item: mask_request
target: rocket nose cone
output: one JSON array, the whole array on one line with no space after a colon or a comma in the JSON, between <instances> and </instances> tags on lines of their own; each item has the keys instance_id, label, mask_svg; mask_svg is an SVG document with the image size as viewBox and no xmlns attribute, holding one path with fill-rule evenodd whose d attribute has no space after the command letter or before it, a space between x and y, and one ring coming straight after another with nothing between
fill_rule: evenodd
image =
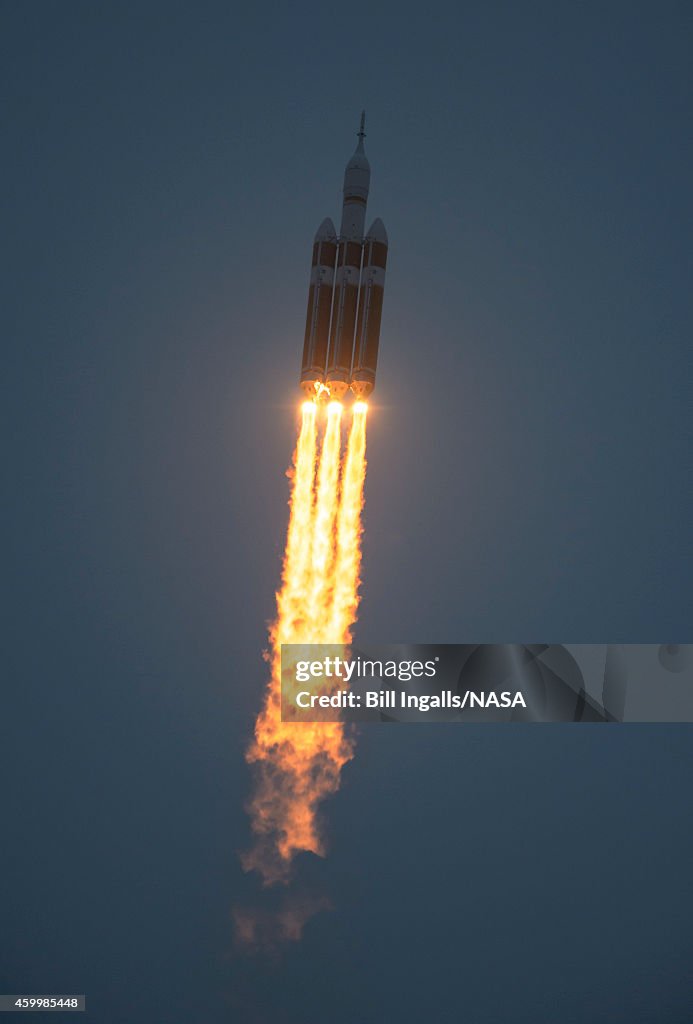
<instances>
[{"instance_id":1,"label":"rocket nose cone","mask_svg":"<svg viewBox=\"0 0 693 1024\"><path fill-rule=\"evenodd\" d=\"M322 221L315 235L314 240L316 242L328 241L336 239L337 235L335 227L332 219L328 217Z\"/></svg>"},{"instance_id":2,"label":"rocket nose cone","mask_svg":"<svg viewBox=\"0 0 693 1024\"><path fill-rule=\"evenodd\" d=\"M346 170L347 172L351 170L358 170L370 172L370 165L363 149L362 143L360 143L347 165Z\"/></svg>"},{"instance_id":3,"label":"rocket nose cone","mask_svg":"<svg viewBox=\"0 0 693 1024\"><path fill-rule=\"evenodd\" d=\"M378 217L372 224L367 233L366 238L381 243L388 244L388 236L383 221Z\"/></svg>"}]
</instances>

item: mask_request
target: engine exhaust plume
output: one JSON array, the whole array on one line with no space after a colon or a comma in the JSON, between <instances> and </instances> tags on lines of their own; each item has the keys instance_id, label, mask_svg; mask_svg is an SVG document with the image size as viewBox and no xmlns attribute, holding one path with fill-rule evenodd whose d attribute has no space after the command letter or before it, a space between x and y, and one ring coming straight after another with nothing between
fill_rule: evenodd
<instances>
[{"instance_id":1,"label":"engine exhaust plume","mask_svg":"<svg viewBox=\"0 0 693 1024\"><path fill-rule=\"evenodd\" d=\"M303 642L322 643L328 642L327 633L335 567L335 525L338 513L339 493L338 489L340 462L342 404L333 400L328 406L328 420L323 442L318 472L316 502L312 542L312 573L306 626Z\"/></svg>"},{"instance_id":2,"label":"engine exhaust plume","mask_svg":"<svg viewBox=\"0 0 693 1024\"><path fill-rule=\"evenodd\" d=\"M339 643L351 643L351 627L356 620L359 598L363 496L366 471L366 425L367 405L363 402L356 402L353 407L352 422L344 464L337 529L333 595L327 632L327 642L333 637L339 637Z\"/></svg>"},{"instance_id":3,"label":"engine exhaust plume","mask_svg":"<svg viewBox=\"0 0 693 1024\"><path fill-rule=\"evenodd\" d=\"M288 530L281 589L277 595L277 617L269 632L271 675L263 707L256 722L254 738L246 756L256 771L256 787L248 807L256 843L242 858L244 869L259 871L265 885L287 881L294 855L306 850L322 857L326 849L317 818L320 803L339 788L341 770L353 753L353 745L341 723L286 723L281 721L281 645L287 643L349 643L358 605L361 521L365 472L365 403L355 404L340 486L342 404L330 402L316 477L317 436L315 404L308 402L303 405L302 422L295 454ZM292 666L284 666L291 675Z\"/></svg>"}]
</instances>

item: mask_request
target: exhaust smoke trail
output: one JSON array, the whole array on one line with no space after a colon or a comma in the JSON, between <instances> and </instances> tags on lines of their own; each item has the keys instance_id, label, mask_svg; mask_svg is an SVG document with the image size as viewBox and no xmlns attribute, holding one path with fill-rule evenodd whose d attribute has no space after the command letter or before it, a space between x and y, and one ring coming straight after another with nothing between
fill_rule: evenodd
<instances>
[{"instance_id":1,"label":"exhaust smoke trail","mask_svg":"<svg viewBox=\"0 0 693 1024\"><path fill-rule=\"evenodd\" d=\"M305 633L302 642L323 643L329 642L326 633L329 623L328 619L335 564L335 552L334 533L338 510L339 494L338 487L340 463L342 405L338 402L330 402L328 409L328 420L322 447L317 483L316 503L312 542L312 576Z\"/></svg>"},{"instance_id":2,"label":"exhaust smoke trail","mask_svg":"<svg viewBox=\"0 0 693 1024\"><path fill-rule=\"evenodd\" d=\"M294 458L293 485L290 503L290 517L283 570L283 585L277 596L278 613L275 629L291 635L305 618L305 599L310 579L313 494L317 440L316 405L312 402L305 402L302 407L302 423ZM291 640L277 634L275 647Z\"/></svg>"},{"instance_id":3,"label":"exhaust smoke trail","mask_svg":"<svg viewBox=\"0 0 693 1024\"><path fill-rule=\"evenodd\" d=\"M352 638L350 628L356 620L359 600L358 588L361 559L361 517L366 469L365 449L366 445L366 424L367 404L358 401L353 407L353 417L344 464L337 529L333 598L327 637L340 637L339 643L350 643Z\"/></svg>"},{"instance_id":4,"label":"exhaust smoke trail","mask_svg":"<svg viewBox=\"0 0 693 1024\"><path fill-rule=\"evenodd\" d=\"M255 791L248 805L255 844L241 859L245 870L258 870L265 886L288 881L293 857L304 850L322 856L326 849L318 824L319 803L339 789L341 770L353 755L353 745L341 722L289 723L281 722L281 643L349 643L358 605L361 523L365 474L366 404L355 403L340 485L341 426L342 404L330 402L316 477L317 436L315 404L308 402L303 405L303 418L295 455L288 531L281 588L277 595L277 617L269 631L271 674L263 707L256 721L254 737L246 757L256 770Z\"/></svg>"}]
</instances>

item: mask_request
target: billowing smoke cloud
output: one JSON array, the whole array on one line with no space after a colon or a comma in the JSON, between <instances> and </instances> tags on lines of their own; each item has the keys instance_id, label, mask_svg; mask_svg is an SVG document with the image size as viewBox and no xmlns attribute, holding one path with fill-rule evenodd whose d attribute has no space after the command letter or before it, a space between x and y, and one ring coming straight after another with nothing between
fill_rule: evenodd
<instances>
[{"instance_id":1,"label":"billowing smoke cloud","mask_svg":"<svg viewBox=\"0 0 693 1024\"><path fill-rule=\"evenodd\" d=\"M311 894L287 893L278 908L273 910L265 908L237 908L233 909L234 936L237 947L245 952L258 953L276 953L287 944L301 941L306 923L318 914L333 909L328 897Z\"/></svg>"}]
</instances>

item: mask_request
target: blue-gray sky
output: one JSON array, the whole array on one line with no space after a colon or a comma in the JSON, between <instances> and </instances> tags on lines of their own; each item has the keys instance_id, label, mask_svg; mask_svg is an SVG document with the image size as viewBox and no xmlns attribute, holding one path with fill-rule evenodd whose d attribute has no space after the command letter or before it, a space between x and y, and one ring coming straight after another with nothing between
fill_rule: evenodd
<instances>
[{"instance_id":1,"label":"blue-gray sky","mask_svg":"<svg viewBox=\"0 0 693 1024\"><path fill-rule=\"evenodd\" d=\"M384 218L391 240L378 385L370 419L363 599L358 635L367 641L683 641L691 639L692 10L688 3L275 4L2 3L3 272L6 595L2 726L1 991L86 991L95 1022L444 1022L685 1024L693 1003L692 738L688 727L462 729L438 726L364 731L341 793L325 809L332 852L325 863L300 865L299 877L329 893L336 910L309 923L303 942L280 960L246 959L231 953L231 905L255 900L256 882L240 873L236 852L247 844L245 744L264 684L263 647L280 566L312 233L324 216L338 217L342 174L365 105L372 176L369 215Z\"/></svg>"}]
</instances>

